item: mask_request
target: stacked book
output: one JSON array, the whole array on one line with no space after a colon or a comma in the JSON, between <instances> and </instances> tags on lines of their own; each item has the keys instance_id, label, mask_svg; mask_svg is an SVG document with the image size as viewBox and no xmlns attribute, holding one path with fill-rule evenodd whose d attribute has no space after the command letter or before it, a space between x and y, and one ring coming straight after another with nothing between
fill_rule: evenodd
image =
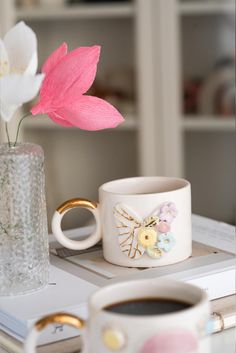
<instances>
[{"instance_id":1,"label":"stacked book","mask_svg":"<svg viewBox=\"0 0 236 353\"><path fill-rule=\"evenodd\" d=\"M214 331L217 332L236 325L235 294L235 262L234 258L235 248L234 227L199 216L193 215L193 256L186 261L173 265L159 268L143 269L118 267L104 261L100 244L86 251L73 251L61 248L51 235L51 258L50 283L46 289L24 296L0 299L0 353L22 353L22 344L29 328L37 319L44 315L55 312L62 311L76 314L86 319L88 317L87 304L88 297L100 287L119 281L143 278L157 278L166 277L180 280L200 286L207 291L212 303L212 320L214 320ZM56 325L46 329L39 341L40 347L39 352L44 353L77 352L81 344L78 330L66 326ZM92 232L91 226L66 232L72 238L85 237Z\"/></svg>"}]
</instances>

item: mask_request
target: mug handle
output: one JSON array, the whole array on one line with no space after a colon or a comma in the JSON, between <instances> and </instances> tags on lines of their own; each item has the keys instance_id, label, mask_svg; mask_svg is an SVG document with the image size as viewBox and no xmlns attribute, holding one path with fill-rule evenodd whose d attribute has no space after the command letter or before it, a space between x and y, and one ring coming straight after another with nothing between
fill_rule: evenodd
<instances>
[{"instance_id":1,"label":"mug handle","mask_svg":"<svg viewBox=\"0 0 236 353\"><path fill-rule=\"evenodd\" d=\"M82 319L76 316L71 314L61 313L58 313L54 314L48 315L39 320L33 325L28 334L25 341L24 346L24 353L36 353L37 340L41 333L48 325L53 324L57 324L68 325L74 327L78 329L81 329L85 327L85 321Z\"/></svg>"},{"instance_id":2,"label":"mug handle","mask_svg":"<svg viewBox=\"0 0 236 353\"><path fill-rule=\"evenodd\" d=\"M75 250L82 250L87 249L93 246L101 240L102 236L100 216L98 203L85 199L79 198L75 198L67 201L60 205L54 213L52 220L52 231L56 238L64 247ZM95 218L96 224L96 229L87 239L81 240L75 241L77 240L72 240L66 237L63 232L61 228L61 222L64 215L70 210L78 207L87 209L92 212Z\"/></svg>"}]
</instances>

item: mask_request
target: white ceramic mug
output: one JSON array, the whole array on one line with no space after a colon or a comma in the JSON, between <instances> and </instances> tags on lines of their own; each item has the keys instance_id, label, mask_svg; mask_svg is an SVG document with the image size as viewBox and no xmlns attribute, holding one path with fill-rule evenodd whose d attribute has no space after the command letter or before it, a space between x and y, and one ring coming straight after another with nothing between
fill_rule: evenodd
<instances>
[{"instance_id":1,"label":"white ceramic mug","mask_svg":"<svg viewBox=\"0 0 236 353\"><path fill-rule=\"evenodd\" d=\"M104 184L99 189L99 203L79 198L66 201L55 212L52 221L52 231L60 243L67 248L78 250L89 248L102 239L104 258L109 262L117 265L131 267L154 267L172 264L182 261L190 256L192 251L191 220L191 192L190 183L184 179L163 177L138 177L112 181ZM88 209L94 214L96 221L96 231L85 240L77 241L68 239L63 233L61 226L61 221L65 213L75 207L83 207Z\"/></svg>"},{"instance_id":2,"label":"white ceramic mug","mask_svg":"<svg viewBox=\"0 0 236 353\"><path fill-rule=\"evenodd\" d=\"M189 284L164 279L154 280L147 280L133 281L114 284L101 289L92 296L89 302L89 318L87 322L76 316L63 313L59 313L45 317L34 324L27 337L25 344L25 353L35 353L35 347L37 343L37 339L43 329L50 324L68 324L84 331L83 340L83 353L108 353L112 352L131 353L209 353L209 305L206 293L201 289ZM119 313L105 310L105 308L116 305L118 303L136 301L144 298L153 299L161 298L188 303L190 306L179 311L152 315L143 315Z\"/></svg>"}]
</instances>

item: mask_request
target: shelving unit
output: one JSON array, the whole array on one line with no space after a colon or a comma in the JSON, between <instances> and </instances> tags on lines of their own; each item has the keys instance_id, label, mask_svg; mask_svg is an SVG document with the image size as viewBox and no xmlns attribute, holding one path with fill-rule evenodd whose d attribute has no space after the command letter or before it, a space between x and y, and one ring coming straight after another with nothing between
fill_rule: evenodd
<instances>
[{"instance_id":1,"label":"shelving unit","mask_svg":"<svg viewBox=\"0 0 236 353\"><path fill-rule=\"evenodd\" d=\"M193 211L227 222L234 222L235 188L234 151L234 143L235 121L234 116L230 117L202 115L185 115L181 114L181 131L183 152L181 156L184 165L183 174L191 181L192 187ZM209 75L217 60L234 52L235 40L232 35L234 26L235 2L230 0L220 1L180 1L177 12L179 20L179 34L182 41L182 47L179 55L180 59L181 74L187 78L203 76Z\"/></svg>"},{"instance_id":2,"label":"shelving unit","mask_svg":"<svg viewBox=\"0 0 236 353\"><path fill-rule=\"evenodd\" d=\"M233 117L221 118L210 116L185 116L181 110L182 102L182 83L184 75L188 77L208 74L214 64L213 59L220 58L221 54L217 47L218 36L225 45L220 33L224 28L223 17L234 17L235 5L232 0L184 0L135 0L125 3L84 4L54 8L37 7L37 12L32 8L17 8L14 0L0 0L0 30L5 33L16 21L25 20L37 32L39 40L40 63L56 47L64 40L69 42L70 49L82 45L102 44L103 48L98 75L110 70L127 66L134 69L136 81L134 85L136 99L133 114L125 114L126 122L117 129L96 133L89 133L72 129L62 129L46 118L37 118L26 122L24 132L26 139L31 139L43 145L47 161L46 169L50 180L49 189L49 217L56 205L68 197L72 197L81 193L87 197L96 197L97 186L105 180L137 174L144 175L156 175L183 176L191 180L193 192L193 211L227 221L232 221L232 210L234 202L233 189L236 176L226 169L234 163L232 147L235 124ZM234 47L235 43L229 35L226 40L231 40ZM206 190L204 179L210 188ZM69 163L69 158L73 159L73 164ZM211 194L206 200L207 191ZM212 202L208 200L211 196ZM88 163L91 169L87 168Z\"/></svg>"}]
</instances>

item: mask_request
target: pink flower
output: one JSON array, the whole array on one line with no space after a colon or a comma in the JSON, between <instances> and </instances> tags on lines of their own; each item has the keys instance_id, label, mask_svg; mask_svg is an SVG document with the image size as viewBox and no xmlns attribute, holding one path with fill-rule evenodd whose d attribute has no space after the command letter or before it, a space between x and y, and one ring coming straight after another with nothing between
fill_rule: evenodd
<instances>
[{"instance_id":1,"label":"pink flower","mask_svg":"<svg viewBox=\"0 0 236 353\"><path fill-rule=\"evenodd\" d=\"M159 333L152 337L144 343L144 345L139 353L197 353L198 349L198 343L196 337L190 332L184 329L178 328L174 330L167 330Z\"/></svg>"},{"instance_id":2,"label":"pink flower","mask_svg":"<svg viewBox=\"0 0 236 353\"><path fill-rule=\"evenodd\" d=\"M47 114L52 120L58 124L66 127L75 126L85 130L98 130L115 127L124 121L120 113L109 103L99 98L83 95L91 86L95 78L98 63L100 54L100 46L80 47L68 53L67 50L67 44L64 43L51 54L42 67L42 72L46 74L40 92L40 100L31 110L32 115L43 114Z\"/></svg>"},{"instance_id":3,"label":"pink flower","mask_svg":"<svg viewBox=\"0 0 236 353\"><path fill-rule=\"evenodd\" d=\"M159 217L161 221L164 221L168 223L171 223L177 215L178 213L176 206L173 202L166 202L164 203L163 203L160 209L160 212Z\"/></svg>"},{"instance_id":4,"label":"pink flower","mask_svg":"<svg viewBox=\"0 0 236 353\"><path fill-rule=\"evenodd\" d=\"M170 226L167 222L163 221L161 221L157 226L157 230L161 233L166 233L170 231Z\"/></svg>"}]
</instances>

